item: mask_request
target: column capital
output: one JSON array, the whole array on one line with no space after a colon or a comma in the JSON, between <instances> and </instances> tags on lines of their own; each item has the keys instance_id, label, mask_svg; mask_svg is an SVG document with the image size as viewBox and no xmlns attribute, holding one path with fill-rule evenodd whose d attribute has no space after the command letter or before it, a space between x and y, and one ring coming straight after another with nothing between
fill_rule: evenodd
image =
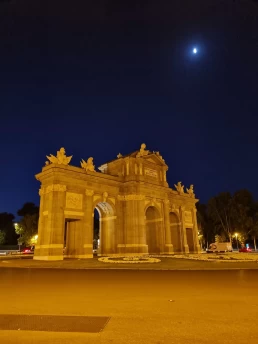
<instances>
[{"instance_id":1,"label":"column capital","mask_svg":"<svg viewBox=\"0 0 258 344\"><path fill-rule=\"evenodd\" d=\"M88 196L93 196L94 192L94 190L88 189L85 190L85 195Z\"/></svg>"}]
</instances>

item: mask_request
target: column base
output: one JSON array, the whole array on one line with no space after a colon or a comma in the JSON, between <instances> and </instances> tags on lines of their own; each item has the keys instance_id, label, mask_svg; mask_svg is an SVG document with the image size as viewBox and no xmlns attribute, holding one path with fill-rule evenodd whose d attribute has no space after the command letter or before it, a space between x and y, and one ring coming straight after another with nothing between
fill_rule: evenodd
<instances>
[{"instance_id":1,"label":"column base","mask_svg":"<svg viewBox=\"0 0 258 344\"><path fill-rule=\"evenodd\" d=\"M195 253L197 253L198 254L202 252L200 245L198 245L200 244L196 245L195 249Z\"/></svg>"},{"instance_id":2,"label":"column base","mask_svg":"<svg viewBox=\"0 0 258 344\"><path fill-rule=\"evenodd\" d=\"M71 258L84 259L93 258L93 254L83 254L81 255L66 255L65 258Z\"/></svg>"},{"instance_id":3,"label":"column base","mask_svg":"<svg viewBox=\"0 0 258 344\"><path fill-rule=\"evenodd\" d=\"M164 250L165 251L160 254L174 254L173 244L165 244Z\"/></svg>"},{"instance_id":4,"label":"column base","mask_svg":"<svg viewBox=\"0 0 258 344\"><path fill-rule=\"evenodd\" d=\"M189 246L188 245L184 245L184 253L190 254L189 253Z\"/></svg>"},{"instance_id":5,"label":"column base","mask_svg":"<svg viewBox=\"0 0 258 344\"><path fill-rule=\"evenodd\" d=\"M33 259L34 260L52 261L59 261L64 259L63 255L61 256L34 256Z\"/></svg>"},{"instance_id":6,"label":"column base","mask_svg":"<svg viewBox=\"0 0 258 344\"><path fill-rule=\"evenodd\" d=\"M98 254L98 257L111 257L115 258L118 257L116 258L123 257L133 257L135 256L144 257L148 256L148 253L116 253L114 254Z\"/></svg>"},{"instance_id":7,"label":"column base","mask_svg":"<svg viewBox=\"0 0 258 344\"><path fill-rule=\"evenodd\" d=\"M117 247L117 254L123 254L127 255L129 254L133 255L140 254L148 254L148 245L144 244L118 244Z\"/></svg>"}]
</instances>

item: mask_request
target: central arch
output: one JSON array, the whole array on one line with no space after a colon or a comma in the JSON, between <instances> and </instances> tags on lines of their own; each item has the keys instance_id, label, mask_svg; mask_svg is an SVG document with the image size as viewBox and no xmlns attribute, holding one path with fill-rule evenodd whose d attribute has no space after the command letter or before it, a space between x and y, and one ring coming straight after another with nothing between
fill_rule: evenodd
<instances>
[{"instance_id":1,"label":"central arch","mask_svg":"<svg viewBox=\"0 0 258 344\"><path fill-rule=\"evenodd\" d=\"M149 206L146 211L146 243L148 246L148 250L149 254L160 254L160 250L161 230L161 226L162 220L160 216L159 212L156 207L152 206Z\"/></svg>"},{"instance_id":2,"label":"central arch","mask_svg":"<svg viewBox=\"0 0 258 344\"><path fill-rule=\"evenodd\" d=\"M115 222L116 218L114 208L107 202L100 202L95 205L95 209L97 210L99 217L99 232L98 251L98 255L107 255L114 254L115 252Z\"/></svg>"}]
</instances>

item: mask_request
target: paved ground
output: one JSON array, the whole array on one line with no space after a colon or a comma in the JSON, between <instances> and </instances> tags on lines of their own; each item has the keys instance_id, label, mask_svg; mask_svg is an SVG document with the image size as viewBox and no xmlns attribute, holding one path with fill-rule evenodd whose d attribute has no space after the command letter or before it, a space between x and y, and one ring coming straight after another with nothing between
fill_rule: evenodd
<instances>
[{"instance_id":1,"label":"paved ground","mask_svg":"<svg viewBox=\"0 0 258 344\"><path fill-rule=\"evenodd\" d=\"M9 331L0 331L0 343L7 344L21 343L74 344L84 343L119 344L128 343L165 344L195 344L214 343L233 344L243 343L256 344L258 340L258 329L256 325L258 311L258 270L204 271L148 271L126 270L86 270L1 268L0 273L1 288L0 301L0 314L9 314L100 316L110 316L111 319L103 332L97 334Z\"/></svg>"},{"instance_id":2,"label":"paved ground","mask_svg":"<svg viewBox=\"0 0 258 344\"><path fill-rule=\"evenodd\" d=\"M25 256L20 258L10 257L0 257L0 268L8 268L12 267L21 268L51 268L74 269L125 269L166 270L192 270L237 269L258 269L258 262L219 261L202 261L174 258L160 258L161 262L157 263L137 264L125 263L127 264L117 264L99 262L97 258L80 260L70 259L66 259L63 261L50 262L52 261L37 261L32 259L32 256Z\"/></svg>"}]
</instances>

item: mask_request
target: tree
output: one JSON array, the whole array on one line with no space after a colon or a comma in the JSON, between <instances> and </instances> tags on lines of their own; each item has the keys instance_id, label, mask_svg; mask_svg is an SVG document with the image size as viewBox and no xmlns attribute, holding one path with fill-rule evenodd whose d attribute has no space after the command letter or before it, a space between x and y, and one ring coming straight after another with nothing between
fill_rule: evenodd
<instances>
[{"instance_id":1,"label":"tree","mask_svg":"<svg viewBox=\"0 0 258 344\"><path fill-rule=\"evenodd\" d=\"M239 237L242 243L247 239L248 233L250 230L253 224L253 220L254 210L255 205L252 194L247 190L240 190L236 192L235 193L232 198L233 203L234 219L234 227L236 232L240 234L238 237Z\"/></svg>"},{"instance_id":2,"label":"tree","mask_svg":"<svg viewBox=\"0 0 258 344\"><path fill-rule=\"evenodd\" d=\"M18 210L17 214L20 216L23 216L18 225L16 229L16 233L20 235L21 241L27 245L31 244L33 242L31 242L33 238L37 234L38 230L39 208L38 206L31 202L28 202L24 204L22 208Z\"/></svg>"},{"instance_id":3,"label":"tree","mask_svg":"<svg viewBox=\"0 0 258 344\"><path fill-rule=\"evenodd\" d=\"M35 214L31 215L25 215L21 220L18 225L16 229L16 233L20 235L21 241L27 245L30 245L33 237L37 234L38 230L38 214Z\"/></svg>"},{"instance_id":4,"label":"tree","mask_svg":"<svg viewBox=\"0 0 258 344\"><path fill-rule=\"evenodd\" d=\"M256 241L256 240L258 237L258 203L255 203L253 208L252 225L251 223L250 229L248 233L252 238L253 240L255 252L257 250Z\"/></svg>"},{"instance_id":5,"label":"tree","mask_svg":"<svg viewBox=\"0 0 258 344\"><path fill-rule=\"evenodd\" d=\"M216 234L220 235L224 232L227 236L231 243L234 229L235 218L236 214L231 194L228 192L223 192L212 198L208 201L207 212L213 223L216 230Z\"/></svg>"},{"instance_id":6,"label":"tree","mask_svg":"<svg viewBox=\"0 0 258 344\"><path fill-rule=\"evenodd\" d=\"M20 216L22 217L26 215L30 215L39 214L39 207L35 205L35 204L31 202L28 202L24 204L22 208L17 211L18 216Z\"/></svg>"},{"instance_id":7,"label":"tree","mask_svg":"<svg viewBox=\"0 0 258 344\"><path fill-rule=\"evenodd\" d=\"M233 237L237 240L240 240L243 244L248 236L252 227L254 228L254 217L253 219L255 205L252 194L247 190L239 190L232 195L228 192L221 193L214 197L209 200L207 209L209 217L210 217L216 229L216 234L222 236L226 234L231 242ZM234 233L238 233L235 236Z\"/></svg>"},{"instance_id":8,"label":"tree","mask_svg":"<svg viewBox=\"0 0 258 344\"><path fill-rule=\"evenodd\" d=\"M5 240L5 244L10 245L16 245L17 243L17 236L15 232L14 222L13 224L13 222L15 218L13 214L5 212L4 213L0 213L0 230L3 234L4 232Z\"/></svg>"},{"instance_id":9,"label":"tree","mask_svg":"<svg viewBox=\"0 0 258 344\"><path fill-rule=\"evenodd\" d=\"M199 235L199 236L203 238L201 240L203 245L204 244L208 249L209 243L214 242L214 238L216 233L212 222L207 212L207 205L205 204L197 203L196 208L197 206L197 219Z\"/></svg>"},{"instance_id":10,"label":"tree","mask_svg":"<svg viewBox=\"0 0 258 344\"><path fill-rule=\"evenodd\" d=\"M5 232L4 232L0 230L0 245L4 244L5 240Z\"/></svg>"}]
</instances>

